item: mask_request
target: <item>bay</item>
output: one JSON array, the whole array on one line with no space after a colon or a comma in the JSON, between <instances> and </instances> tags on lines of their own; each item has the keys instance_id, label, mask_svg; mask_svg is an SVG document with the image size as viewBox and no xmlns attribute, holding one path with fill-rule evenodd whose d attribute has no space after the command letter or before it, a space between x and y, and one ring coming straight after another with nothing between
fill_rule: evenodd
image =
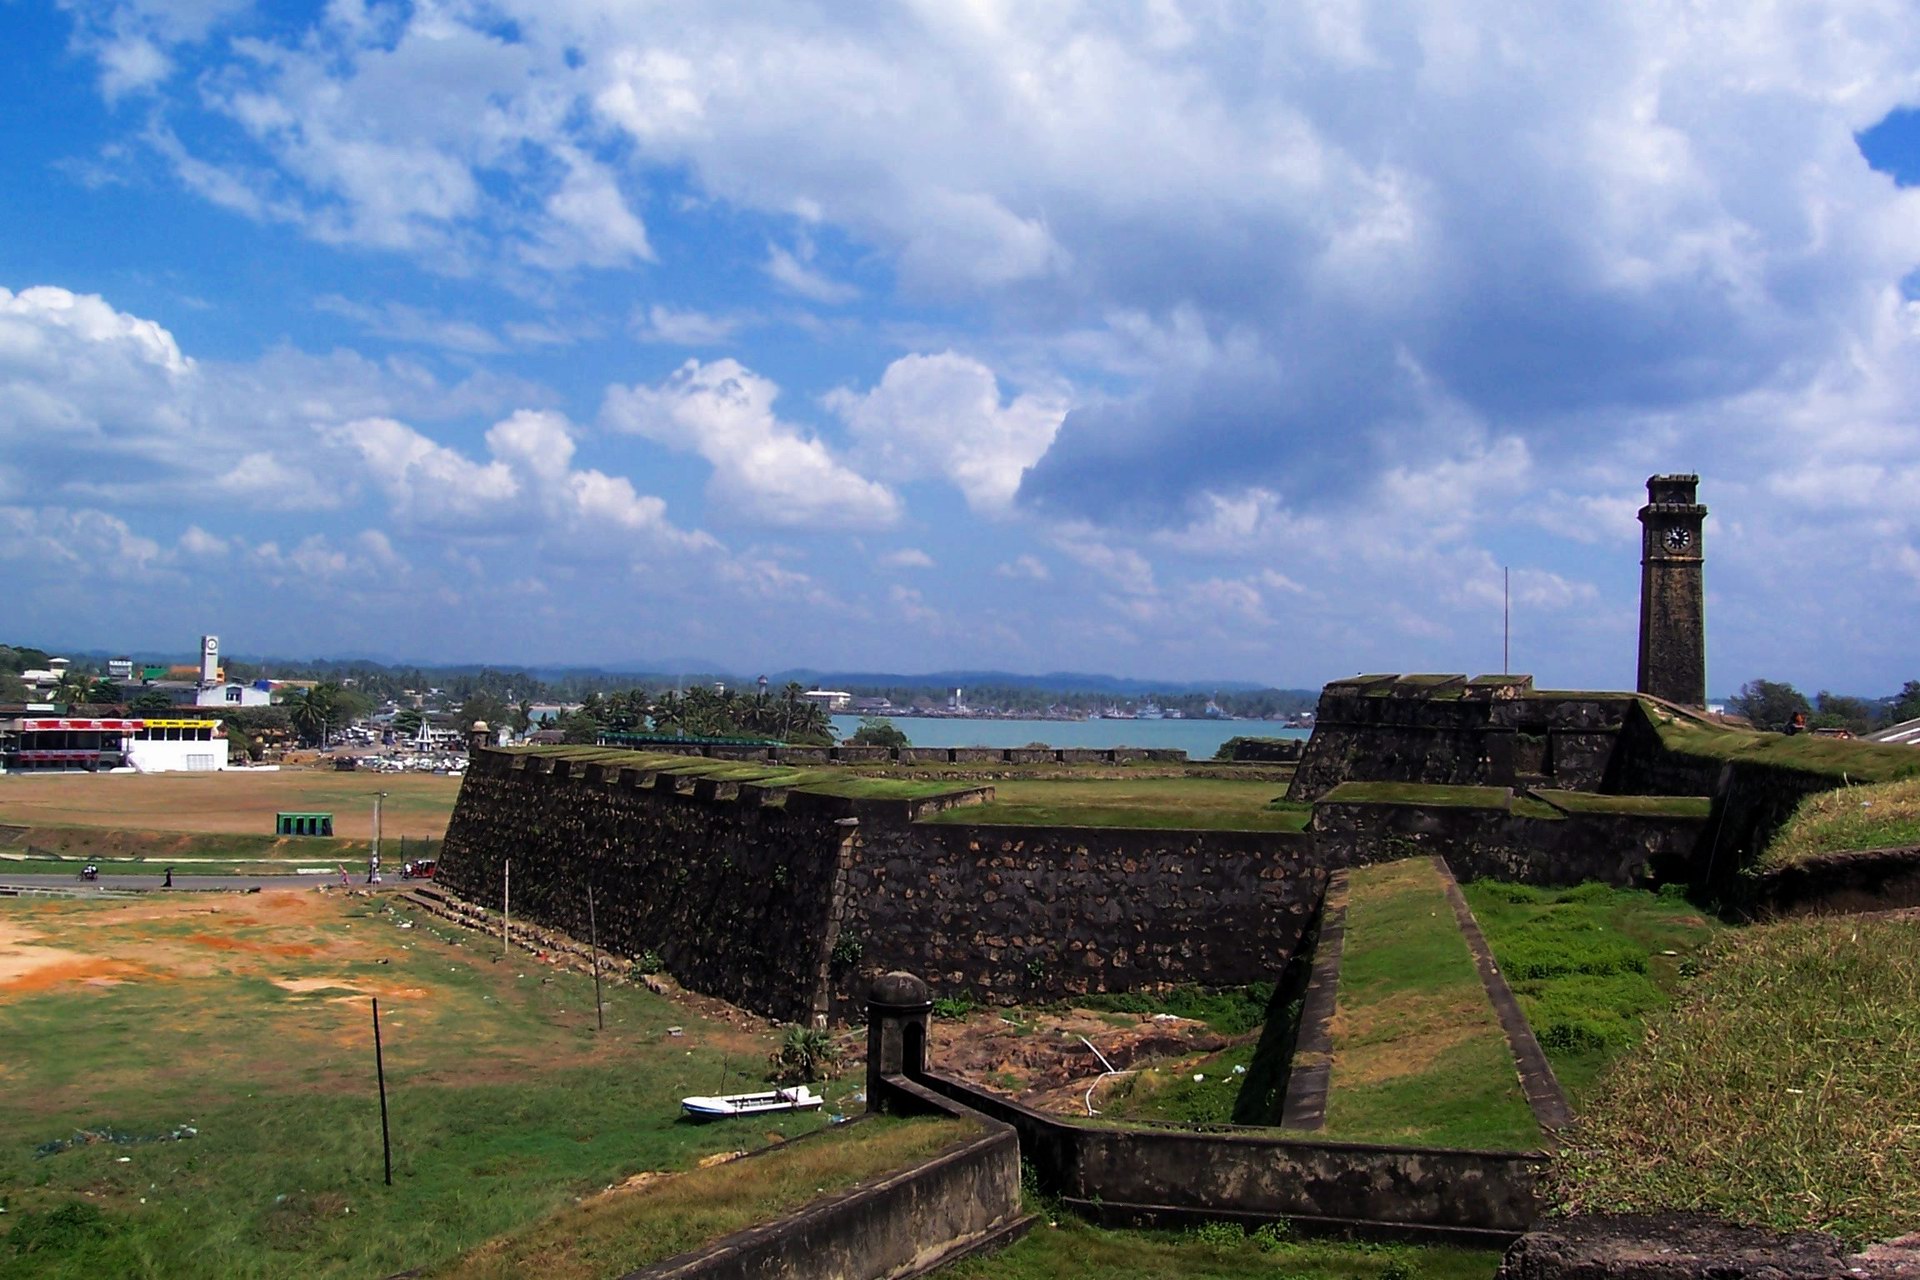
<instances>
[{"instance_id":1,"label":"bay","mask_svg":"<svg viewBox=\"0 0 1920 1280\"><path fill-rule=\"evenodd\" d=\"M1055 747L1098 748L1126 747L1184 749L1190 759L1210 759L1225 740L1237 736L1306 739L1310 731L1286 728L1277 723L1254 720L1165 719L1159 720L1063 720L893 716L887 718L907 736L911 745L922 747L1018 747L1037 742ZM858 729L861 717L835 714L831 718L838 740L845 741Z\"/></svg>"}]
</instances>

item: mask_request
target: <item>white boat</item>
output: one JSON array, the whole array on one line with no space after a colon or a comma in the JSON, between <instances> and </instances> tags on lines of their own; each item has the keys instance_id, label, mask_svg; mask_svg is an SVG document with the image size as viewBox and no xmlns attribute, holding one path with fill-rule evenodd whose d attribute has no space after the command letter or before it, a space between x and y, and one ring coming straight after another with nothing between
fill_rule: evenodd
<instances>
[{"instance_id":1,"label":"white boat","mask_svg":"<svg viewBox=\"0 0 1920 1280\"><path fill-rule=\"evenodd\" d=\"M695 1096L682 1098L682 1109L690 1117L701 1120L815 1109L823 1105L824 1097L813 1093L805 1084L766 1092L715 1096Z\"/></svg>"}]
</instances>

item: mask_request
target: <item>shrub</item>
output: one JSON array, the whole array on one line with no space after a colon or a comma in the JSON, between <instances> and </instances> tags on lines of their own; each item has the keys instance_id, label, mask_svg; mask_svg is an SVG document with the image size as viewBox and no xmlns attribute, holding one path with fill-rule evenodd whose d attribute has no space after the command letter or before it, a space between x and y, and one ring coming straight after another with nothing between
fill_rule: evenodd
<instances>
[{"instance_id":1,"label":"shrub","mask_svg":"<svg viewBox=\"0 0 1920 1280\"><path fill-rule=\"evenodd\" d=\"M850 968L858 964L864 953L863 943L858 937L850 934L842 933L836 940L830 952L830 961L833 967L840 969Z\"/></svg>"},{"instance_id":2,"label":"shrub","mask_svg":"<svg viewBox=\"0 0 1920 1280\"><path fill-rule=\"evenodd\" d=\"M795 1024L787 1029L780 1047L770 1057L773 1078L785 1082L813 1082L829 1071L839 1058L839 1048L825 1030Z\"/></svg>"},{"instance_id":3,"label":"shrub","mask_svg":"<svg viewBox=\"0 0 1920 1280\"><path fill-rule=\"evenodd\" d=\"M1222 1247L1232 1247L1240 1245L1245 1240L1245 1232L1239 1224L1230 1221L1210 1220L1190 1226L1187 1234L1194 1242Z\"/></svg>"},{"instance_id":4,"label":"shrub","mask_svg":"<svg viewBox=\"0 0 1920 1280\"><path fill-rule=\"evenodd\" d=\"M964 993L956 996L942 997L934 999L932 1011L937 1017L956 1020L963 1019L980 1006L969 994Z\"/></svg>"},{"instance_id":5,"label":"shrub","mask_svg":"<svg viewBox=\"0 0 1920 1280\"><path fill-rule=\"evenodd\" d=\"M660 973L665 967L663 958L657 950L648 949L640 954L634 961L631 967L635 977Z\"/></svg>"}]
</instances>

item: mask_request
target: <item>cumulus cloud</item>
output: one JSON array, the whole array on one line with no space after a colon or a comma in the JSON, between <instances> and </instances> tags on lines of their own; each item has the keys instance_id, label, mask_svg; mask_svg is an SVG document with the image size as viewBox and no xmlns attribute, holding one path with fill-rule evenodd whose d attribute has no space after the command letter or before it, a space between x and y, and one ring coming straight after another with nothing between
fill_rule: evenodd
<instances>
[{"instance_id":1,"label":"cumulus cloud","mask_svg":"<svg viewBox=\"0 0 1920 1280\"><path fill-rule=\"evenodd\" d=\"M879 557L878 564L888 568L913 570L934 568L935 562L931 556L921 549L909 547L890 552Z\"/></svg>"},{"instance_id":2,"label":"cumulus cloud","mask_svg":"<svg viewBox=\"0 0 1920 1280\"><path fill-rule=\"evenodd\" d=\"M372 480L388 497L393 518L406 527L486 536L525 528L591 536L573 547L631 548L635 537L644 545L683 551L714 551L719 545L704 532L680 530L667 519L664 500L637 492L629 479L571 465L576 448L573 426L558 413L522 410L493 425L484 437L491 457L483 463L392 419L362 419L330 430L329 437L357 452Z\"/></svg>"},{"instance_id":3,"label":"cumulus cloud","mask_svg":"<svg viewBox=\"0 0 1920 1280\"><path fill-rule=\"evenodd\" d=\"M930 477L946 479L959 488L975 511L1004 512L1018 489L1022 473L1045 453L1067 409L1064 395L1027 393L1003 405L995 372L977 360L949 351L938 354L906 356L890 364L875 387L864 393L839 388L825 402L844 419L858 444L859 456L881 474L903 480Z\"/></svg>"},{"instance_id":4,"label":"cumulus cloud","mask_svg":"<svg viewBox=\"0 0 1920 1280\"><path fill-rule=\"evenodd\" d=\"M738 515L765 524L810 528L880 528L896 523L901 510L898 498L885 486L865 478L835 458L824 443L777 417L772 408L779 386L729 358L706 363L691 359L658 386L610 387L602 407L601 420L613 430L640 435L674 449L696 453L712 465L711 496Z\"/></svg>"}]
</instances>

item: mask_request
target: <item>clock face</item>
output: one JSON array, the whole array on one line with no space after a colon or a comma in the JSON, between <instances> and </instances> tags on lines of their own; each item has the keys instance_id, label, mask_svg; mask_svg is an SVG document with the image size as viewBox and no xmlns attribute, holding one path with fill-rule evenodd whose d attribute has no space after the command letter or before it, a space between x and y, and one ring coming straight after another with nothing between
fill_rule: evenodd
<instances>
[{"instance_id":1,"label":"clock face","mask_svg":"<svg viewBox=\"0 0 1920 1280\"><path fill-rule=\"evenodd\" d=\"M1677 527L1673 527L1666 530L1663 537L1664 544L1668 550L1678 552L1686 550L1691 545L1691 534L1689 530Z\"/></svg>"}]
</instances>

